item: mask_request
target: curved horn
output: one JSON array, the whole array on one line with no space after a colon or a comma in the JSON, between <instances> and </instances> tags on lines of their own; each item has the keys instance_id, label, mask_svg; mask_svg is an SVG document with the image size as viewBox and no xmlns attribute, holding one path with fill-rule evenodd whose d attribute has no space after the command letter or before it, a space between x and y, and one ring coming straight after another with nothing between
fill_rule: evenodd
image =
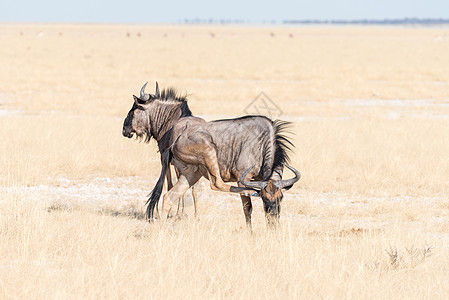
<instances>
[{"instance_id":1,"label":"curved horn","mask_svg":"<svg viewBox=\"0 0 449 300\"><path fill-rule=\"evenodd\" d=\"M158 83L156 80L156 87L155 94L156 98L160 98L160 93Z\"/></svg>"},{"instance_id":2,"label":"curved horn","mask_svg":"<svg viewBox=\"0 0 449 300\"><path fill-rule=\"evenodd\" d=\"M267 186L268 182L266 181L245 181L245 178L248 173L253 167L250 167L242 174L239 181L245 186L247 187L254 188L261 190Z\"/></svg>"},{"instance_id":3,"label":"curved horn","mask_svg":"<svg viewBox=\"0 0 449 300\"><path fill-rule=\"evenodd\" d=\"M295 177L287 180L279 180L274 183L277 187L281 189L287 187L291 186L299 180L301 176L300 172L298 171L294 168L288 165L285 165L286 167L292 171L295 175Z\"/></svg>"},{"instance_id":4,"label":"curved horn","mask_svg":"<svg viewBox=\"0 0 449 300\"><path fill-rule=\"evenodd\" d=\"M143 100L147 100L149 99L149 95L147 94L145 94L145 88L148 82L146 82L142 87L140 93L140 99Z\"/></svg>"}]
</instances>

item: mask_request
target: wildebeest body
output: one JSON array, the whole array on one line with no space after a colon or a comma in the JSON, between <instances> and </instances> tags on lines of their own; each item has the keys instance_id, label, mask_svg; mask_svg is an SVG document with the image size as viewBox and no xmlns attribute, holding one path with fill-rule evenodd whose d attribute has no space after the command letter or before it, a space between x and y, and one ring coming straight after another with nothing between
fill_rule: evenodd
<instances>
[{"instance_id":1,"label":"wildebeest body","mask_svg":"<svg viewBox=\"0 0 449 300\"><path fill-rule=\"evenodd\" d=\"M132 137L134 133L148 142L152 136L159 141L160 150L167 149L161 154L162 164L162 172L148 200L147 214L150 220L161 196L164 178L171 162L179 172L178 182L165 194L162 207L165 215L169 216L172 204L203 176L208 179L213 190L236 193L240 193L247 225L251 226L251 218L252 206L249 194L262 197L267 218L278 222L280 210L280 203L283 197L282 189L288 189L301 178L299 172L286 164L289 160L288 152L293 145L285 135L285 130L289 123L277 120L273 121L263 116L252 116L208 122L192 116L185 97L178 97L174 90L169 89L156 96L143 93L144 86L141 90L141 98L134 97L135 102L124 123L123 136ZM282 180L284 165L294 172L295 177L288 180ZM238 187L232 186L224 182L238 182Z\"/></svg>"},{"instance_id":2,"label":"wildebeest body","mask_svg":"<svg viewBox=\"0 0 449 300\"><path fill-rule=\"evenodd\" d=\"M203 157L195 155L200 150L197 148L207 148L212 147L216 152L221 178L226 182L237 182L244 171L253 166L252 172L247 177L259 180L268 180L273 166L274 160L273 156L276 150L275 137L272 121L265 117L261 116L247 116L240 118L214 121L200 124L193 124L187 127L178 135L177 140L173 147L174 153L183 156L184 163L196 164L200 164L204 163ZM206 169L202 168L202 175L207 178ZM175 154L173 164L177 164ZM179 127L183 127L182 122Z\"/></svg>"}]
</instances>

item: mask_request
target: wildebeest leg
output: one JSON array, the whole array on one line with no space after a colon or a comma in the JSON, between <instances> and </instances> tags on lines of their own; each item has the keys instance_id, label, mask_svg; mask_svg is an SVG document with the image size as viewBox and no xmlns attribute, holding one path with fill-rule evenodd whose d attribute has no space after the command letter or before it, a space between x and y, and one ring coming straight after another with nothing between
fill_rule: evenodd
<instances>
[{"instance_id":1,"label":"wildebeest leg","mask_svg":"<svg viewBox=\"0 0 449 300\"><path fill-rule=\"evenodd\" d=\"M173 187L173 183L171 173L171 169L169 165L166 171L167 187L167 191L168 191ZM159 216L159 212L157 204L155 208L156 210L156 217L158 220ZM161 154L161 164L163 164L163 157Z\"/></svg>"},{"instance_id":2,"label":"wildebeest leg","mask_svg":"<svg viewBox=\"0 0 449 300\"><path fill-rule=\"evenodd\" d=\"M237 188L227 184L224 182L220 174L219 166L216 154L215 148L209 147L204 154L204 162L208 172L211 189L214 190L228 192L243 192L246 190L241 187Z\"/></svg>"},{"instance_id":3,"label":"wildebeest leg","mask_svg":"<svg viewBox=\"0 0 449 300\"><path fill-rule=\"evenodd\" d=\"M180 210L182 210L182 206L185 195L185 194L181 197L182 198L178 200L177 208L176 217L177 218L179 219L183 217L181 213L180 214Z\"/></svg>"},{"instance_id":4,"label":"wildebeest leg","mask_svg":"<svg viewBox=\"0 0 449 300\"><path fill-rule=\"evenodd\" d=\"M180 175L177 182L170 191L164 195L162 209L164 215L168 217L170 216L170 211L174 201L178 200L188 189L198 181L201 176L201 174L197 172L188 172L188 173Z\"/></svg>"},{"instance_id":5,"label":"wildebeest leg","mask_svg":"<svg viewBox=\"0 0 449 300\"><path fill-rule=\"evenodd\" d=\"M170 165L167 169L166 173L167 185L167 190L169 190L173 187L173 183L171 173L171 169Z\"/></svg>"},{"instance_id":6,"label":"wildebeest leg","mask_svg":"<svg viewBox=\"0 0 449 300\"><path fill-rule=\"evenodd\" d=\"M242 195L239 197L241 197L243 208L244 213L247 227L252 233L251 215L252 211L252 207L251 198L248 196Z\"/></svg>"},{"instance_id":7,"label":"wildebeest leg","mask_svg":"<svg viewBox=\"0 0 449 300\"><path fill-rule=\"evenodd\" d=\"M194 206L194 217L197 218L197 196L196 185L192 186L192 194Z\"/></svg>"},{"instance_id":8,"label":"wildebeest leg","mask_svg":"<svg viewBox=\"0 0 449 300\"><path fill-rule=\"evenodd\" d=\"M184 214L185 200L186 193L184 193L180 199L179 199L177 207L176 218L178 219L180 219L187 216ZM180 174L177 168L175 166L175 170L177 178L179 178ZM181 208L181 213L180 211Z\"/></svg>"},{"instance_id":9,"label":"wildebeest leg","mask_svg":"<svg viewBox=\"0 0 449 300\"><path fill-rule=\"evenodd\" d=\"M252 204L250 196L246 196L242 194L241 193L241 198L243 207L243 211L245 216L246 224L249 230L252 232L251 218L252 210ZM239 186L244 186L240 183L238 183Z\"/></svg>"},{"instance_id":10,"label":"wildebeest leg","mask_svg":"<svg viewBox=\"0 0 449 300\"><path fill-rule=\"evenodd\" d=\"M186 218L187 216L184 211L185 203L186 191L181 197L178 201L176 216L177 220L178 219Z\"/></svg>"},{"instance_id":11,"label":"wildebeest leg","mask_svg":"<svg viewBox=\"0 0 449 300\"><path fill-rule=\"evenodd\" d=\"M185 205L185 203L186 193L184 193L180 201L181 201L181 213L180 213L182 217L186 217L186 215L184 211Z\"/></svg>"}]
</instances>

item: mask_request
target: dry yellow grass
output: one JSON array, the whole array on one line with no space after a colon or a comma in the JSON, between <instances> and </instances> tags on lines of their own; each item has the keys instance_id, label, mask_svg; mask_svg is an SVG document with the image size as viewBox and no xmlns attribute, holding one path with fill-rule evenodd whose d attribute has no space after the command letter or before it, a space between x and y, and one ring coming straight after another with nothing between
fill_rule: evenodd
<instances>
[{"instance_id":1,"label":"dry yellow grass","mask_svg":"<svg viewBox=\"0 0 449 300\"><path fill-rule=\"evenodd\" d=\"M449 32L447 28L407 28L345 27L253 28L231 27L87 25L2 25L0 29L0 154L0 298L249 298L444 298L448 295L449 171ZM193 112L208 119L242 115L245 108L262 90L283 110L282 118L293 122L292 132L296 146L291 163L302 172L303 178L285 197L282 210L281 228L275 232L266 231L260 200L254 199L254 235L247 234L239 197L210 191L207 182L199 182L200 221L189 219L160 226L147 224L143 219L143 203L159 172L159 158L154 144L137 143L121 137L122 122L140 86L146 81L158 80L161 87L174 86L190 94L189 104Z\"/></svg>"}]
</instances>

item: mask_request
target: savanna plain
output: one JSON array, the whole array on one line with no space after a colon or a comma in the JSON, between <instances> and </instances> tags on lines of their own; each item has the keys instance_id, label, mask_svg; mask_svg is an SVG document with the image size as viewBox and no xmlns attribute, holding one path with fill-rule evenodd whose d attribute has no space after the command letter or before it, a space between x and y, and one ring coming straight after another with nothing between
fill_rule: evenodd
<instances>
[{"instance_id":1,"label":"savanna plain","mask_svg":"<svg viewBox=\"0 0 449 300\"><path fill-rule=\"evenodd\" d=\"M449 29L444 27L281 27L93 25L55 24L0 24L0 299L153 299L167 298L372 299L447 299L449 290ZM279 229L266 229L261 199L253 199L253 234L247 231L239 196L210 191L208 182L203 179L198 184L198 219L194 218L191 194L187 193L186 212L188 217L181 220L150 224L144 218L144 203L160 172L159 154L154 140L148 144L125 138L121 135L123 121L142 85L149 80L147 91L151 92L157 79L161 88L173 86L188 96L188 103L193 113L208 120L241 116L255 105L264 113L262 104L253 102L262 91L278 108L278 118L292 123L290 136L295 145L290 163L302 173L302 179L284 196Z\"/></svg>"}]
</instances>

